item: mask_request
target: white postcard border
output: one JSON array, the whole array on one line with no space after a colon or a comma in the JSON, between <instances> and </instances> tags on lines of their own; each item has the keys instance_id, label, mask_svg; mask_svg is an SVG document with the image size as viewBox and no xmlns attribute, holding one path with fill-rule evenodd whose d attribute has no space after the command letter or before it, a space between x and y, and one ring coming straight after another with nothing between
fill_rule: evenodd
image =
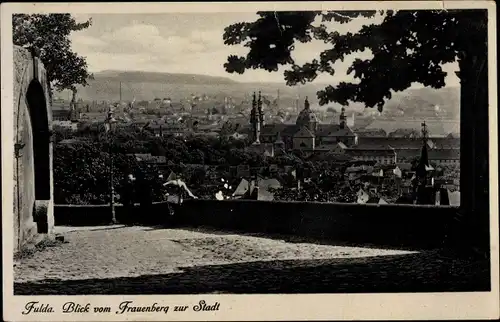
<instances>
[{"instance_id":1,"label":"white postcard border","mask_svg":"<svg viewBox=\"0 0 500 322\"><path fill-rule=\"evenodd\" d=\"M434 9L483 8L488 9L489 53L489 92L490 108L489 112L490 140L490 219L492 292L458 293L345 294L277 295L182 295L118 296L13 296L13 250L12 237L13 217L8 215L12 213L13 144L12 109L1 109L2 161L2 185L3 263L4 319L10 321L41 321L72 320L77 321L170 320L319 320L382 319L386 320L403 319L486 319L499 317L498 234L498 170L497 131L496 10L494 1L366 1L362 2L300 2L193 3L38 3L34 4L24 3L1 4L2 106L10 106L13 101L13 76L11 15L16 12L25 13L43 12L96 13L150 13L173 12L250 12L261 10L342 10L397 9ZM119 303L126 300L133 300L136 305L150 305L154 303L170 305L196 305L201 299L210 302L220 302L220 311L199 313L190 311L179 314L172 312L168 314L157 313L120 315L115 313ZM21 312L28 301L48 303L56 308L69 301L96 306L109 306L113 308L111 314L65 314L59 313L22 315Z\"/></svg>"}]
</instances>

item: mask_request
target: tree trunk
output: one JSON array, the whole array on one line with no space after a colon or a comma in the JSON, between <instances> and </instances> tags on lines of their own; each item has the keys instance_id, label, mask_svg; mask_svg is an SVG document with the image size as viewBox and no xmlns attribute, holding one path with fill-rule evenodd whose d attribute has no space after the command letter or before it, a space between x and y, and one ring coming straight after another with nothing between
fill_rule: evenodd
<instances>
[{"instance_id":1,"label":"tree trunk","mask_svg":"<svg viewBox=\"0 0 500 322\"><path fill-rule=\"evenodd\" d=\"M77 91L78 90L74 89L72 91L72 96L71 103L72 105L76 103L76 97Z\"/></svg>"},{"instance_id":2,"label":"tree trunk","mask_svg":"<svg viewBox=\"0 0 500 322\"><path fill-rule=\"evenodd\" d=\"M461 142L460 173L461 207L459 219L461 232L458 236L461 246L470 247L485 254L489 252L489 240L490 236L489 229L489 140L488 111L489 107L488 88L488 62L486 40L484 50L479 50L475 48L473 52L466 52L459 61L461 88L460 106Z\"/></svg>"}]
</instances>

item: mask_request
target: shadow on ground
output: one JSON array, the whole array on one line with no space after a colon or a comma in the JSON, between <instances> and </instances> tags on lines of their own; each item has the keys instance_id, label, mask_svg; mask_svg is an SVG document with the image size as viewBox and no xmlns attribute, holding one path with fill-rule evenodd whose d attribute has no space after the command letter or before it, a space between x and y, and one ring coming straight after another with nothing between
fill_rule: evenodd
<instances>
[{"instance_id":1,"label":"shadow on ground","mask_svg":"<svg viewBox=\"0 0 500 322\"><path fill-rule=\"evenodd\" d=\"M44 295L57 294L64 295L125 294L193 294L222 293L350 293L416 292L490 291L489 260L470 260L451 258L442 252L429 251L414 254L361 258L318 260L292 260L248 262L235 264L201 266L185 268L180 268L178 273L104 279L68 280L57 280L49 279L35 282L15 283L13 292L17 295Z\"/></svg>"},{"instance_id":2,"label":"shadow on ground","mask_svg":"<svg viewBox=\"0 0 500 322\"><path fill-rule=\"evenodd\" d=\"M280 240L289 243L303 243L351 247L358 247L380 249L387 249L411 251L415 251L419 247L410 246L393 242L388 242L384 243L379 241L375 242L361 239L350 241L345 238L341 239L336 239L331 236L320 237L304 236L266 232L250 232L234 229L221 229L207 226L189 227L191 226L177 225L168 226L162 225L146 226L149 227L144 230L153 230L176 229L219 236L235 235Z\"/></svg>"}]
</instances>

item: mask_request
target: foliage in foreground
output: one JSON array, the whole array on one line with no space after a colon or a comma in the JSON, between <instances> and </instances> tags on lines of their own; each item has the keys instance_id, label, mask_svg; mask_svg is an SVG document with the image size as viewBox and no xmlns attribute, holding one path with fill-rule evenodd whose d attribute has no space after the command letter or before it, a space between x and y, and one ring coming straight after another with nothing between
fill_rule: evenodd
<instances>
[{"instance_id":1,"label":"foliage in foreground","mask_svg":"<svg viewBox=\"0 0 500 322\"><path fill-rule=\"evenodd\" d=\"M72 50L70 37L71 33L86 29L91 25L91 20L79 23L69 14L58 14L17 14L13 15L13 40L14 44L35 52L39 56L45 67L47 74L48 85L50 89L55 89L59 91L66 90L71 90L75 96L76 92L76 85L82 85L86 87L88 79L92 77L87 68L87 63L84 57L78 55Z\"/></svg>"},{"instance_id":2,"label":"foliage in foreground","mask_svg":"<svg viewBox=\"0 0 500 322\"><path fill-rule=\"evenodd\" d=\"M444 86L446 74L442 68L442 64L459 61L461 70L458 76L461 78L478 77L471 72L476 68L484 68L487 53L486 46L487 14L485 10L424 10L374 11L343 11L257 12L259 18L252 22L240 22L226 27L223 38L226 45L239 45L250 48L246 56L230 55L224 66L229 73L243 73L248 69L261 69L274 72L283 66L289 67L283 74L288 85L311 82L321 73L336 75L334 64L352 54L367 51L374 56L369 59L355 59L347 72L353 76L355 82L342 82L335 86L330 85L317 93L321 105L334 102L349 106L349 101L364 103L368 107L376 106L382 111L385 101L390 99L393 91L402 91L408 88L415 82L431 87L440 88ZM296 64L293 55L296 43L310 43L313 39L321 41L331 47L319 53L317 58L301 66ZM332 22L343 24L359 18L373 18L379 14L383 19L379 25L367 19L366 24L358 32L342 34L328 26ZM476 60L478 65L468 64Z\"/></svg>"}]
</instances>

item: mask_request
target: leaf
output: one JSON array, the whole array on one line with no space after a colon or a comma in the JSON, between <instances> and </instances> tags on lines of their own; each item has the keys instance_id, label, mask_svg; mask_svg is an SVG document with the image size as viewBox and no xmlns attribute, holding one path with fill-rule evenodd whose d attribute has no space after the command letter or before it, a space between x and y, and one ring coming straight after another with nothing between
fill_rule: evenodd
<instances>
[{"instance_id":1,"label":"leaf","mask_svg":"<svg viewBox=\"0 0 500 322\"><path fill-rule=\"evenodd\" d=\"M87 69L87 64L85 58L78 55L72 51L71 46L70 36L72 32L79 31L88 28L91 24L91 19L82 23L78 23L70 14L35 14L31 15L21 14L15 14L13 17L13 41L15 45L21 46L36 51L44 65L47 73L49 88L54 88L58 90L62 90L66 89L75 90L75 85L87 86L87 80L92 78Z\"/></svg>"},{"instance_id":2,"label":"leaf","mask_svg":"<svg viewBox=\"0 0 500 322\"><path fill-rule=\"evenodd\" d=\"M228 56L228 61L224 66L228 72L244 73L246 69L263 69L274 73L281 65L290 67L284 73L284 79L289 86L313 82L320 73L335 74L334 65L353 53L370 52L374 57L364 60L356 59L346 72L357 81L350 83L343 82L335 86L328 86L317 94L321 105L336 102L346 106L351 101L364 103L368 107L377 107L381 112L386 101L391 98L391 92L403 91L416 82L429 87L440 88L445 86L446 73L441 69L443 64L450 63L467 56L480 57L484 60L487 52L485 36L487 24L486 10L458 10L378 11L371 11L283 12L258 12L259 18L253 22L240 22L227 27L224 34L225 44L230 45L242 45L250 49L245 57ZM331 46L327 49L317 53L318 58L301 66L296 65L292 57L296 42L308 43L312 39L318 39ZM366 19L366 24L356 33L341 34L335 30L328 30L325 23L332 21L344 23L361 18ZM378 14L384 18L380 24L371 23L369 19ZM315 19L321 16L321 23L315 26Z\"/></svg>"}]
</instances>

